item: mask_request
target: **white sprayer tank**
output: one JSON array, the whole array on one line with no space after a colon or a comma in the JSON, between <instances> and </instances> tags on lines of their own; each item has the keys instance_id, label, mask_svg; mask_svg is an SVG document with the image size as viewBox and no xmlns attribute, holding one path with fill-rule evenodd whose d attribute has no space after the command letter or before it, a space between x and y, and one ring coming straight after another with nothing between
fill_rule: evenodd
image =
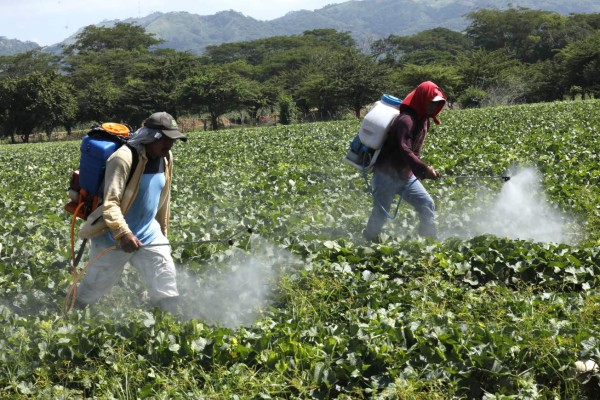
<instances>
[{"instance_id":1,"label":"white sprayer tank","mask_svg":"<svg viewBox=\"0 0 600 400\"><path fill-rule=\"evenodd\" d=\"M378 100L372 109L366 115L361 125L359 132L359 136L361 143L374 150L380 149L385 141L387 134L392 122L399 113L399 108L401 100L388 94L384 94L379 102Z\"/></svg>"},{"instance_id":2,"label":"white sprayer tank","mask_svg":"<svg viewBox=\"0 0 600 400\"><path fill-rule=\"evenodd\" d=\"M385 93L379 102L378 100L364 118L358 133L350 143L350 148L347 154L342 160L346 163L364 172L371 171L385 141L392 122L399 113L399 107L402 101L398 98Z\"/></svg>"}]
</instances>

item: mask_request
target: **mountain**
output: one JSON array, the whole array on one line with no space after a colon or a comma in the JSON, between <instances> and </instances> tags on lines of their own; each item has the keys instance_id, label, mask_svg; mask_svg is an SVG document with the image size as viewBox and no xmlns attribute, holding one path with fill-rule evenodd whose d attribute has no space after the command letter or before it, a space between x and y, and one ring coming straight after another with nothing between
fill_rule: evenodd
<instances>
[{"instance_id":1,"label":"mountain","mask_svg":"<svg viewBox=\"0 0 600 400\"><path fill-rule=\"evenodd\" d=\"M0 36L0 55L14 55L42 47L38 44L30 41L23 42L16 39L9 39L3 36Z\"/></svg>"},{"instance_id":2,"label":"mountain","mask_svg":"<svg viewBox=\"0 0 600 400\"><path fill-rule=\"evenodd\" d=\"M232 10L205 16L183 12L154 13L142 18L134 18L98 22L98 26L111 26L118 22L136 23L165 41L161 46L201 54L208 45L217 45L225 43L249 41L272 36L300 34L307 30L323 28L333 28L339 31L350 32L363 49L367 49L372 41L394 34L399 35L409 35L438 26L461 32L470 22L464 16L472 10L486 8L505 9L509 7L523 7L538 10L552 11L565 15L573 13L600 13L600 1L596 0L394 0L355 0L326 6L314 11L293 11L279 18L268 21L260 21ZM76 34L59 43L44 49L48 51L60 51L60 45L74 43Z\"/></svg>"}]
</instances>

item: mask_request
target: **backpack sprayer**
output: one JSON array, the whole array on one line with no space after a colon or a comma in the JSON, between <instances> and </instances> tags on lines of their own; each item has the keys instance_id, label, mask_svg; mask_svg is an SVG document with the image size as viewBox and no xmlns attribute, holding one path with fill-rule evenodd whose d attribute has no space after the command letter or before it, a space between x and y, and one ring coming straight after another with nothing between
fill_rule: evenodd
<instances>
[{"instance_id":1,"label":"backpack sprayer","mask_svg":"<svg viewBox=\"0 0 600 400\"><path fill-rule=\"evenodd\" d=\"M366 115L361 124L359 131L350 143L350 148L343 161L363 172L363 173L371 171L385 141L389 130L394 119L398 116L400 112L399 108L402 102L399 98L386 94L381 97Z\"/></svg>"},{"instance_id":2,"label":"backpack sprayer","mask_svg":"<svg viewBox=\"0 0 600 400\"><path fill-rule=\"evenodd\" d=\"M71 176L68 194L71 201L65 205L65 210L72 214L74 219L79 218L86 220L90 213L98 207L102 189L107 158L129 139L130 127L117 123L103 123L93 126L83 139L80 148L81 157L80 158L79 169L73 171Z\"/></svg>"},{"instance_id":3,"label":"backpack sprayer","mask_svg":"<svg viewBox=\"0 0 600 400\"><path fill-rule=\"evenodd\" d=\"M72 215L70 236L71 248L71 257L74 273L83 253L87 241L84 241L76 256L75 251L75 227L77 218L84 220L99 206L100 201L107 159L123 144L128 140L131 130L127 125L109 122L92 126L91 130L85 135L80 146L80 155L79 168L72 172L67 193L70 200L63 208Z\"/></svg>"},{"instance_id":4,"label":"backpack sprayer","mask_svg":"<svg viewBox=\"0 0 600 400\"><path fill-rule=\"evenodd\" d=\"M80 275L77 270L77 266L83 254L88 239L84 240L77 254L75 252L75 227L77 219L87 220L88 216L99 206L100 202L107 159L122 145L128 140L131 130L127 125L109 122L92 126L91 130L85 135L80 146L80 155L79 168L72 172L67 193L70 200L64 207L66 211L72 214L70 235L71 257L73 272L73 282L67 293L67 305L71 297L70 308L74 306L77 291L76 286Z\"/></svg>"}]
</instances>

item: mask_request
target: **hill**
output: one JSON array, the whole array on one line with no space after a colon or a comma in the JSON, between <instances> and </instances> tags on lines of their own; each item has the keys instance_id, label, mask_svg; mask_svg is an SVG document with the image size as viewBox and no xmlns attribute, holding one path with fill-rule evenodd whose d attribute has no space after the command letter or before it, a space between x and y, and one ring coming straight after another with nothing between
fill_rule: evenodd
<instances>
[{"instance_id":1,"label":"hill","mask_svg":"<svg viewBox=\"0 0 600 400\"><path fill-rule=\"evenodd\" d=\"M9 39L3 36L0 36L0 55L13 55L29 51L40 47L40 45L36 43L29 41L20 41L16 39Z\"/></svg>"},{"instance_id":2,"label":"hill","mask_svg":"<svg viewBox=\"0 0 600 400\"><path fill-rule=\"evenodd\" d=\"M600 12L600 3L594 0L574 0L567 2L559 0L370 0L349 1L324 7L314 11L301 10L291 12L282 17L268 21L261 21L232 10L206 16L184 12L153 13L145 17L98 22L102 26L111 26L118 22L136 23L165 41L164 47L201 54L208 45L236 42L249 41L272 36L300 34L307 30L323 28L333 28L337 30L351 32L361 47L367 48L372 41L394 34L399 35L408 35L437 27L443 27L458 31L462 30L470 23L464 16L474 9L520 7L551 11L566 15L573 13L591 13ZM49 51L60 51L60 45L72 43L76 39L74 35L62 42L45 48ZM2 50L0 37L0 55Z\"/></svg>"}]
</instances>

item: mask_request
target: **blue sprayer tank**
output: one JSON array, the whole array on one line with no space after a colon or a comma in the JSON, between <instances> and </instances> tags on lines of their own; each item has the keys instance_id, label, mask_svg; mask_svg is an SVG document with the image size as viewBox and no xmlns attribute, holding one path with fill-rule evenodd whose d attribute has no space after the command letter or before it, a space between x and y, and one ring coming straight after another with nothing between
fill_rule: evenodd
<instances>
[{"instance_id":1,"label":"blue sprayer tank","mask_svg":"<svg viewBox=\"0 0 600 400\"><path fill-rule=\"evenodd\" d=\"M112 122L108 122L92 126L89 132L83 137L80 147L79 169L72 171L67 193L70 200L65 206L65 210L73 215L72 228L76 219L78 217L84 220L98 207L103 194L104 178L107 160L120 146L128 140L131 130L130 126Z\"/></svg>"},{"instance_id":2,"label":"blue sprayer tank","mask_svg":"<svg viewBox=\"0 0 600 400\"><path fill-rule=\"evenodd\" d=\"M348 154L344 157L343 161L363 171L370 171L372 168L387 137L388 132L394 119L400 114L399 108L403 100L385 93L380 100L376 102L366 115L362 122L358 133L350 143L350 148Z\"/></svg>"},{"instance_id":3,"label":"blue sprayer tank","mask_svg":"<svg viewBox=\"0 0 600 400\"><path fill-rule=\"evenodd\" d=\"M110 156L120 145L115 141L106 138L98 137L93 137L86 135L83 139L80 148L81 154L79 168L79 185L91 195L98 195L103 183L106 161Z\"/></svg>"}]
</instances>

